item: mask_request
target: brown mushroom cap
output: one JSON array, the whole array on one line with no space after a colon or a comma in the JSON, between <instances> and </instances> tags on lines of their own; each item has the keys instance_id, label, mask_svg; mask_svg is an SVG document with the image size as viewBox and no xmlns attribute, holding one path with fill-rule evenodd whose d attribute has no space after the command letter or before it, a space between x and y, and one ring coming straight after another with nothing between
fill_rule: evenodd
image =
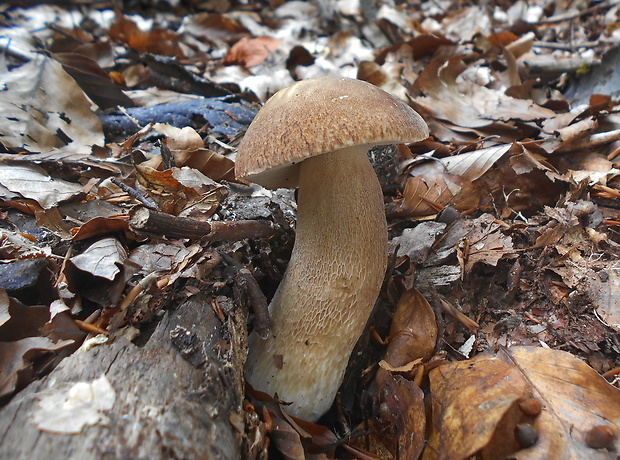
<instances>
[{"instance_id":1,"label":"brown mushroom cap","mask_svg":"<svg viewBox=\"0 0 620 460\"><path fill-rule=\"evenodd\" d=\"M235 168L236 176L272 188L284 187L293 189L298 183L298 163L306 158L348 147L365 144L369 146L413 142L424 139L429 136L427 125L414 110L388 93L366 82L354 79L334 77L324 77L316 79L301 81L274 94L259 112L252 123L239 146Z\"/></svg>"}]
</instances>

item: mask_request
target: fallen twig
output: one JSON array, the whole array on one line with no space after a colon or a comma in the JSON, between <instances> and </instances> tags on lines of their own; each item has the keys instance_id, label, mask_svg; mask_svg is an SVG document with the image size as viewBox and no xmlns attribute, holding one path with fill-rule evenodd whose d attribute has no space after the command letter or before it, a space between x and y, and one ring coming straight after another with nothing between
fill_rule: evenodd
<instances>
[{"instance_id":1,"label":"fallen twig","mask_svg":"<svg viewBox=\"0 0 620 460\"><path fill-rule=\"evenodd\" d=\"M236 241L248 238L268 238L276 235L276 229L272 222L252 220L224 222L207 222L194 219L175 216L139 206L131 209L129 220L130 227L135 231L141 233L146 233L164 236L171 238L178 238L201 239L207 241Z\"/></svg>"},{"instance_id":2,"label":"fallen twig","mask_svg":"<svg viewBox=\"0 0 620 460\"><path fill-rule=\"evenodd\" d=\"M268 303L266 298L250 270L226 254L220 251L220 255L227 264L238 269L237 275L235 276L234 295L237 301L247 298L251 308L255 316L254 323L255 332L262 338L267 338L272 324L268 311Z\"/></svg>"}]
</instances>

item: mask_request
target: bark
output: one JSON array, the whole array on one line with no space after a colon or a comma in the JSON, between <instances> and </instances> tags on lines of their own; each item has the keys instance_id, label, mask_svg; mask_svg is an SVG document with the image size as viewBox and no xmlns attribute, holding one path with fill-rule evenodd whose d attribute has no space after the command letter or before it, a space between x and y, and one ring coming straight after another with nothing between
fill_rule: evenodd
<instances>
[{"instance_id":1,"label":"bark","mask_svg":"<svg viewBox=\"0 0 620 460\"><path fill-rule=\"evenodd\" d=\"M219 298L217 303L209 301L203 296L194 296L174 311L166 314L144 346L138 346L122 338L87 350L81 349L61 362L57 368L44 378L31 384L15 396L10 403L0 410L0 458L23 459L61 458L82 460L108 458L159 459L203 458L236 459L257 455L248 451L248 438L243 426L258 425L254 415L243 412L243 370L246 354L247 333L246 326L247 313L234 308L229 298ZM116 401L112 410L105 414L109 419L107 426L95 425L84 428L79 435L52 434L40 431L34 424L32 415L39 409L37 395L64 390L79 381L91 382L102 375L106 375L116 392ZM250 429L252 439L260 439L259 431Z\"/></svg>"}]
</instances>

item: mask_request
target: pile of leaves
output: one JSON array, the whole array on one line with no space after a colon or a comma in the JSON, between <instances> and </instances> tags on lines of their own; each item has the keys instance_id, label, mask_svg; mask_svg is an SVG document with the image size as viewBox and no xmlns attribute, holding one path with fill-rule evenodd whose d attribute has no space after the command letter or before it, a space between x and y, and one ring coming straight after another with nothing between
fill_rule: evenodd
<instances>
[{"instance_id":1,"label":"pile of leaves","mask_svg":"<svg viewBox=\"0 0 620 460\"><path fill-rule=\"evenodd\" d=\"M469 4L444 0L416 3L270 1L266 2L193 2L111 3L22 6L9 3L2 5L0 97L0 397L2 403L87 341L101 343L124 334L137 340L167 310L192 295L249 297L252 304L272 295L284 271L294 237L294 199L289 192L272 193L237 181L234 176L235 148L262 103L277 90L299 80L328 74L360 78L380 87L413 106L428 123L432 136L420 143L370 152L385 192L392 253L389 273L367 334L360 340L338 400L319 426L293 419L278 401L250 390L245 408L261 415L262 448L285 458L351 456L359 458L614 458L620 450L620 368L619 183L616 159L620 151L619 75L620 5L612 1L539 0L535 2Z\"/></svg>"}]
</instances>

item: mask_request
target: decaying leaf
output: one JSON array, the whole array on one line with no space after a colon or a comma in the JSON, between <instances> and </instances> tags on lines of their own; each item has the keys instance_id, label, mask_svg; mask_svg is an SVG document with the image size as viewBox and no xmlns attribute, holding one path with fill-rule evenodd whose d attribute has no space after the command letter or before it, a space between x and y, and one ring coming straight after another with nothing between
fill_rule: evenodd
<instances>
[{"instance_id":1,"label":"decaying leaf","mask_svg":"<svg viewBox=\"0 0 620 460\"><path fill-rule=\"evenodd\" d=\"M495 267L500 259L513 253L513 243L510 237L502 233L503 226L489 214L485 214L476 220L466 238L467 251L461 254L464 271L467 274L475 264L481 262Z\"/></svg>"},{"instance_id":2,"label":"decaying leaf","mask_svg":"<svg viewBox=\"0 0 620 460\"><path fill-rule=\"evenodd\" d=\"M196 247L187 248L183 245L158 243L159 244L148 244L142 245L132 251L129 256L129 259L141 267L141 273L147 274L152 273L171 273L186 262L186 258L195 255Z\"/></svg>"},{"instance_id":3,"label":"decaying leaf","mask_svg":"<svg viewBox=\"0 0 620 460\"><path fill-rule=\"evenodd\" d=\"M423 361L427 361L433 354L437 337L437 328L434 312L424 297L416 289L410 289L403 294L399 300L391 327L388 349L368 393L373 397L374 413L373 424L376 428L378 436L397 458L417 458L422 451L424 444L426 417L424 406L424 393L415 382L397 374L403 372L411 379Z\"/></svg>"},{"instance_id":4,"label":"decaying leaf","mask_svg":"<svg viewBox=\"0 0 620 460\"><path fill-rule=\"evenodd\" d=\"M466 210L477 206L486 192L473 183L485 174L496 162L510 150L511 145L507 144L483 149L429 162L412 168L409 173L410 177L406 184L402 207L408 214L419 215L424 215L437 212L447 205L452 205L460 210Z\"/></svg>"},{"instance_id":5,"label":"decaying leaf","mask_svg":"<svg viewBox=\"0 0 620 460\"><path fill-rule=\"evenodd\" d=\"M179 45L176 34L172 31L155 26L145 30L141 28L132 20L126 17L119 12L116 17L115 21L107 32L109 36L112 40L118 41L126 44L130 47L141 52L148 52L183 58L184 54Z\"/></svg>"},{"instance_id":6,"label":"decaying leaf","mask_svg":"<svg viewBox=\"0 0 620 460\"><path fill-rule=\"evenodd\" d=\"M527 459L538 458L610 458L610 451L618 450L620 427L620 391L609 384L592 369L569 353L536 347L515 347L503 350L496 355L484 354L471 359L438 367L430 372L433 416L433 433L424 458L452 459L465 458L480 452L483 458L498 458L508 456ZM587 442L588 434L602 426L607 427L615 436L604 449L594 449ZM531 411L525 402L533 398L540 402L540 411ZM501 440L494 439L497 433L501 433Z\"/></svg>"},{"instance_id":7,"label":"decaying leaf","mask_svg":"<svg viewBox=\"0 0 620 460\"><path fill-rule=\"evenodd\" d=\"M44 337L28 337L20 340L9 342L0 342L0 401L4 400L15 392L22 388L38 376L41 370L45 368L45 364L55 357L57 352L73 344L74 340L65 340L56 343L49 339Z\"/></svg>"},{"instance_id":8,"label":"decaying leaf","mask_svg":"<svg viewBox=\"0 0 620 460\"><path fill-rule=\"evenodd\" d=\"M120 271L123 263L127 256L126 250L123 247L115 238L104 238L89 246L86 250L70 259L72 265L81 271L89 273L94 276L108 280L113 281Z\"/></svg>"},{"instance_id":9,"label":"decaying leaf","mask_svg":"<svg viewBox=\"0 0 620 460\"><path fill-rule=\"evenodd\" d=\"M430 372L433 421L430 443L424 458L433 458L432 451L436 451L436 459L465 459L484 448L491 439L496 427L513 404L527 394L528 386L518 369L498 357L490 355L483 355L472 359L442 366Z\"/></svg>"},{"instance_id":10,"label":"decaying leaf","mask_svg":"<svg viewBox=\"0 0 620 460\"><path fill-rule=\"evenodd\" d=\"M396 458L418 458L424 447L426 420L426 413L424 407L424 392L412 381L408 380L402 376L381 370L377 375L372 392L375 399L376 411L373 423L379 437Z\"/></svg>"},{"instance_id":11,"label":"decaying leaf","mask_svg":"<svg viewBox=\"0 0 620 460\"><path fill-rule=\"evenodd\" d=\"M18 340L28 337L34 337L40 335L40 330L50 318L49 308L46 306L27 306L13 297L9 297L4 289L0 289L0 309L3 319L0 323L0 342L6 342Z\"/></svg>"},{"instance_id":12,"label":"decaying leaf","mask_svg":"<svg viewBox=\"0 0 620 460\"><path fill-rule=\"evenodd\" d=\"M106 234L129 230L127 219L127 215L122 215L110 218L102 217L95 217L84 224L71 230L73 236L73 240L78 241Z\"/></svg>"},{"instance_id":13,"label":"decaying leaf","mask_svg":"<svg viewBox=\"0 0 620 460\"><path fill-rule=\"evenodd\" d=\"M54 53L53 58L61 64L63 68L76 82L89 97L102 109L113 108L117 106L128 107L134 106L133 101L121 91L106 72L101 68L97 62L84 55L75 53Z\"/></svg>"},{"instance_id":14,"label":"decaying leaf","mask_svg":"<svg viewBox=\"0 0 620 460\"><path fill-rule=\"evenodd\" d=\"M104 140L100 120L91 110L90 105L81 89L56 61L44 56L39 57L0 76L0 86L3 90L0 94L0 141L7 149L43 152L68 146L74 153L89 153L92 145L102 145Z\"/></svg>"},{"instance_id":15,"label":"decaying leaf","mask_svg":"<svg viewBox=\"0 0 620 460\"><path fill-rule=\"evenodd\" d=\"M437 327L434 312L425 297L418 291L413 289L404 292L398 302L390 330L389 345L385 355L384 360L394 367L399 367L418 359L426 361L431 357L434 351L437 338Z\"/></svg>"},{"instance_id":16,"label":"decaying leaf","mask_svg":"<svg viewBox=\"0 0 620 460\"><path fill-rule=\"evenodd\" d=\"M189 209L196 212L203 211L205 216L211 215L218 203L217 196L211 192L217 188L217 184L211 179L196 169L185 167L158 171L148 166L140 165L136 168L139 172L138 179L142 186L149 190L150 194L158 203L161 209L175 215L179 215L181 211Z\"/></svg>"},{"instance_id":17,"label":"decaying leaf","mask_svg":"<svg viewBox=\"0 0 620 460\"><path fill-rule=\"evenodd\" d=\"M262 416L274 445L283 458L291 460L305 458L310 455L318 460L325 460L332 457L333 452L338 444L338 440L334 433L326 428L299 418L290 416L281 402L265 393L255 390L248 385L246 390L257 410Z\"/></svg>"},{"instance_id":18,"label":"decaying leaf","mask_svg":"<svg viewBox=\"0 0 620 460\"><path fill-rule=\"evenodd\" d=\"M83 187L79 184L73 183L59 179L54 179L42 168L34 164L3 164L0 168L0 184L7 189L22 196L22 197L34 200L38 203L45 209L49 209L57 205L61 202L69 199L83 192Z\"/></svg>"},{"instance_id":19,"label":"decaying leaf","mask_svg":"<svg viewBox=\"0 0 620 460\"><path fill-rule=\"evenodd\" d=\"M431 61L418 79L416 83L425 96L415 98L415 104L420 106L424 112L430 113L436 118L448 121L454 125L453 129L459 131L487 127L496 122L506 122L513 120L531 121L538 119L544 119L554 116L554 112L529 101L513 98L473 81L464 79L459 82L458 77L468 67L462 62L462 57L457 55L446 60L438 58Z\"/></svg>"}]
</instances>

